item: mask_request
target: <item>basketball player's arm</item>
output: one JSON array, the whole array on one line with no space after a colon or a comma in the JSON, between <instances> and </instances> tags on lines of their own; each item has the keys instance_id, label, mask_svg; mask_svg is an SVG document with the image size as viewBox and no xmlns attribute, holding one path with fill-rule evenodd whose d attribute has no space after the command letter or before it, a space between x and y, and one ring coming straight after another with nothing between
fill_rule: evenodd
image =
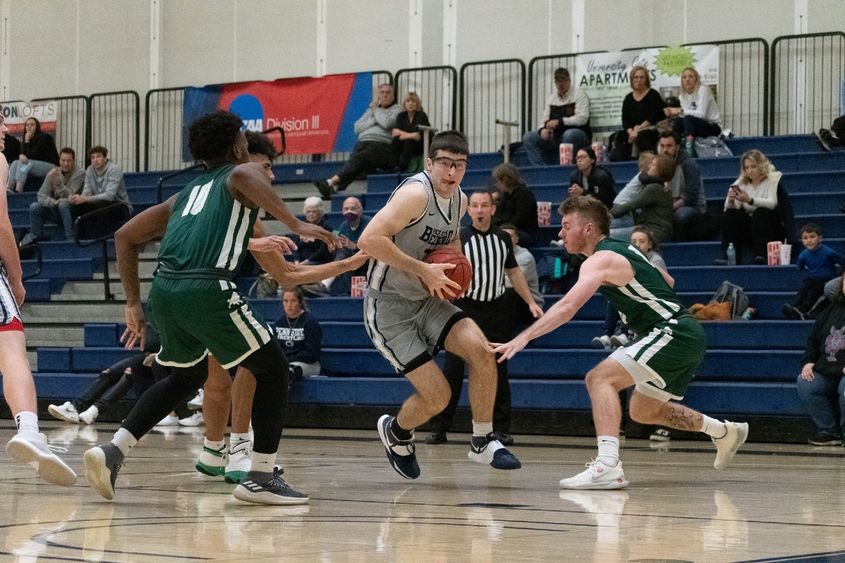
<instances>
[{"instance_id":1,"label":"basketball player's arm","mask_svg":"<svg viewBox=\"0 0 845 563\"><path fill-rule=\"evenodd\" d=\"M19 253L10 219L8 213L8 204L6 191L2 189L3 193L0 197L0 260L5 268L12 293L18 305L24 304L25 296L25 290L22 279L22 270ZM5 156L0 152L0 185L5 186L8 176L9 167Z\"/></svg>"},{"instance_id":2,"label":"basketball player's arm","mask_svg":"<svg viewBox=\"0 0 845 563\"><path fill-rule=\"evenodd\" d=\"M581 266L577 283L539 319L509 342L502 344L491 344L493 351L500 354L499 363L508 360L524 348L532 340L550 332L572 319L578 311L596 292L605 282L614 285L624 285L633 278L634 272L627 260L620 255L606 251L600 251L588 258Z\"/></svg>"},{"instance_id":3,"label":"basketball player's arm","mask_svg":"<svg viewBox=\"0 0 845 563\"><path fill-rule=\"evenodd\" d=\"M505 273L509 279L514 290L521 297L528 307L532 315L535 319L543 316L543 309L539 306L535 302L527 281L523 273L518 266L514 268L506 269Z\"/></svg>"},{"instance_id":4,"label":"basketball player's arm","mask_svg":"<svg viewBox=\"0 0 845 563\"><path fill-rule=\"evenodd\" d=\"M455 267L451 264L429 264L405 254L393 241L393 237L421 216L425 212L428 196L424 186L418 182L411 182L398 189L388 202L371 220L359 238L358 246L371 257L390 266L419 277L432 295L440 298L456 296L450 290L459 291L461 286L448 278L444 272ZM460 241L451 241L455 248L460 251Z\"/></svg>"},{"instance_id":5,"label":"basketball player's arm","mask_svg":"<svg viewBox=\"0 0 845 563\"><path fill-rule=\"evenodd\" d=\"M368 260L368 256L360 251L348 258L319 265L308 265L294 264L284 260L279 252L274 249L268 252L250 248L251 252L261 267L266 271L284 288L311 283L316 283L360 267ZM265 233L263 226L260 222L256 222L254 233L255 237L262 237Z\"/></svg>"},{"instance_id":6,"label":"basketball player's arm","mask_svg":"<svg viewBox=\"0 0 845 563\"><path fill-rule=\"evenodd\" d=\"M254 236L248 240L248 250L252 252L261 252L265 253L272 252L279 252L285 255L292 254L297 248L296 244L288 237L276 235L267 235L261 220L257 219L253 229Z\"/></svg>"},{"instance_id":7,"label":"basketball player's arm","mask_svg":"<svg viewBox=\"0 0 845 563\"><path fill-rule=\"evenodd\" d=\"M126 329L121 337L121 341L127 350L136 346L144 349L146 332L146 323L140 298L140 282L138 272L139 253L146 243L163 237L177 196L174 195L166 201L145 210L134 217L120 228L115 234L115 249L118 268L126 299L125 312Z\"/></svg>"},{"instance_id":8,"label":"basketball player's arm","mask_svg":"<svg viewBox=\"0 0 845 563\"><path fill-rule=\"evenodd\" d=\"M275 192L263 168L258 163L247 163L236 166L229 177L228 183L233 195L242 203L251 208L258 207L265 210L271 215L286 225L294 232L302 236L324 241L332 252L338 246L336 238L333 234L319 226L297 219L290 211L286 204Z\"/></svg>"}]
</instances>

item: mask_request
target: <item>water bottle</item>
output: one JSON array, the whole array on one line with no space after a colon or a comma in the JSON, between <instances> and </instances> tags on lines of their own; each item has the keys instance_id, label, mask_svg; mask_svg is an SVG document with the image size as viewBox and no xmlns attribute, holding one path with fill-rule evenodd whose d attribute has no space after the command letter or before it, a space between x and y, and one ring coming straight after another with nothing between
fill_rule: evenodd
<instances>
[{"instance_id":1,"label":"water bottle","mask_svg":"<svg viewBox=\"0 0 845 563\"><path fill-rule=\"evenodd\" d=\"M749 320L753 319L756 315L756 309L752 307L748 307L742 314L741 316L743 320Z\"/></svg>"},{"instance_id":2,"label":"water bottle","mask_svg":"<svg viewBox=\"0 0 845 563\"><path fill-rule=\"evenodd\" d=\"M736 265L736 251L733 243L729 243L726 253L727 265Z\"/></svg>"}]
</instances>

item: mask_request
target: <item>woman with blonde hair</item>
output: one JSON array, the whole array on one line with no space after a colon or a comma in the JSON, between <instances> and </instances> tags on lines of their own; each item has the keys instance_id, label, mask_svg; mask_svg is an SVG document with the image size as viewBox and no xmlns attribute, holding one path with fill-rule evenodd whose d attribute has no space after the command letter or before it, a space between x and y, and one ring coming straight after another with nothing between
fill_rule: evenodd
<instances>
[{"instance_id":1,"label":"woman with blonde hair","mask_svg":"<svg viewBox=\"0 0 845 563\"><path fill-rule=\"evenodd\" d=\"M673 124L674 131L684 140L692 141L697 137L707 137L720 135L721 131L720 111L710 88L701 84L701 79L697 70L691 66L684 69L681 76L680 108L667 108L663 111L669 117L677 117ZM692 144L688 143L688 147Z\"/></svg>"},{"instance_id":2,"label":"woman with blonde hair","mask_svg":"<svg viewBox=\"0 0 845 563\"><path fill-rule=\"evenodd\" d=\"M767 251L766 246L768 241L781 240L787 235L779 207L778 188L782 174L776 170L767 157L758 150L754 149L742 154L740 175L730 187L725 199L722 232L722 252L724 257L729 244L733 244L736 251L737 264L741 264L744 247L750 247L753 253L755 263L765 264Z\"/></svg>"},{"instance_id":3,"label":"woman with blonde hair","mask_svg":"<svg viewBox=\"0 0 845 563\"><path fill-rule=\"evenodd\" d=\"M423 109L420 97L414 92L410 92L403 98L403 111L398 115L394 128L392 129L393 145L400 171L407 172L418 172L422 170L423 142L423 133L419 129L419 125L430 126L429 120Z\"/></svg>"}]
</instances>

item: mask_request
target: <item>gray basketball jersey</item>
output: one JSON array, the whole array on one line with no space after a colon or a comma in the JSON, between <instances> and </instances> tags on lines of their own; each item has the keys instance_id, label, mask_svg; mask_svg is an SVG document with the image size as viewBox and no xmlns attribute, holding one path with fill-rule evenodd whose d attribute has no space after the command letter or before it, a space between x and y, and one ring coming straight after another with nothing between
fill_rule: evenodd
<instances>
[{"instance_id":1,"label":"gray basketball jersey","mask_svg":"<svg viewBox=\"0 0 845 563\"><path fill-rule=\"evenodd\" d=\"M422 214L393 237L393 242L406 254L421 261L427 252L437 247L447 245L459 236L462 192L459 186L448 201L437 197L427 172L422 172L406 179L394 191L391 198L407 183L413 181L421 182L426 188L428 195L428 201ZM417 276L405 272L376 260L371 260L368 272L368 287L372 297L396 295L413 300L420 300L428 298L429 294Z\"/></svg>"}]
</instances>

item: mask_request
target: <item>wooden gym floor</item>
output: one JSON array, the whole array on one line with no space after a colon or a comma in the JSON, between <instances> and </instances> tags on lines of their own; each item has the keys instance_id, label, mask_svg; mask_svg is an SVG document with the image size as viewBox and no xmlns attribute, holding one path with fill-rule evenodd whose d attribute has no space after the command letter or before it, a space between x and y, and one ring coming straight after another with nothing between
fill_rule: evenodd
<instances>
[{"instance_id":1,"label":"wooden gym floor","mask_svg":"<svg viewBox=\"0 0 845 563\"><path fill-rule=\"evenodd\" d=\"M629 488L623 491L560 491L557 480L577 473L595 454L594 439L518 435L513 449L525 466L515 472L498 472L467 461L467 434L451 434L449 445L417 445L422 477L411 483L391 470L375 431L286 430L279 456L290 484L311 496L310 505L295 507L250 506L234 500L224 480L206 477L192 469L201 445L202 429L167 429L150 433L132 453L118 478L116 500L107 502L86 486L80 456L90 446L109 439L116 424L82 427L43 421L42 426L51 443L69 448L64 457L81 475L75 487L63 488L41 483L30 468L10 462L4 451L0 456L0 560L29 561L423 561L427 562L550 561L754 561L845 560L845 448L747 443L726 471L713 470L714 448L706 441L675 441L657 450L644 440L628 440L622 452ZM13 421L1 420L0 439L4 444L13 433Z\"/></svg>"}]
</instances>

